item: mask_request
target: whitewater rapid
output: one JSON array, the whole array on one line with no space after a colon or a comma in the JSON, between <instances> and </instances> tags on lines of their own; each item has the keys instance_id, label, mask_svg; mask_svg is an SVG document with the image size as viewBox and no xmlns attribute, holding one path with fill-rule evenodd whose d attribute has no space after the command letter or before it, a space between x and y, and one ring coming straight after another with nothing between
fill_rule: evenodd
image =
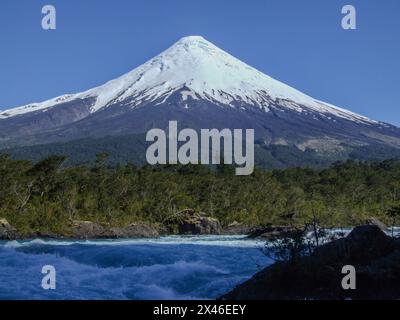
<instances>
[{"instance_id":1,"label":"whitewater rapid","mask_svg":"<svg viewBox=\"0 0 400 320\"><path fill-rule=\"evenodd\" d=\"M262 248L272 244L258 239L249 239L244 236L166 236L154 239L89 240L85 241L65 240L45 240L39 239L23 241L0 241L0 299L158 299L214 299L226 293L274 261L263 254ZM53 265L56 270L56 289L46 291L40 286L43 276L41 272L43 265ZM339 237L347 236L352 228L327 230L324 242ZM394 228L394 234L400 236L400 228ZM391 235L391 229L386 232ZM312 239L311 232L308 237Z\"/></svg>"},{"instance_id":2,"label":"whitewater rapid","mask_svg":"<svg viewBox=\"0 0 400 320\"><path fill-rule=\"evenodd\" d=\"M101 240L82 241L54 240L6 241L0 242L0 299L214 299L225 293L272 262L260 250L263 245L262 241L247 239L243 236L199 236L191 237L169 236L156 239ZM53 265L56 270L56 280L57 286L55 290L44 290L41 286L42 275L41 270L44 265Z\"/></svg>"}]
</instances>

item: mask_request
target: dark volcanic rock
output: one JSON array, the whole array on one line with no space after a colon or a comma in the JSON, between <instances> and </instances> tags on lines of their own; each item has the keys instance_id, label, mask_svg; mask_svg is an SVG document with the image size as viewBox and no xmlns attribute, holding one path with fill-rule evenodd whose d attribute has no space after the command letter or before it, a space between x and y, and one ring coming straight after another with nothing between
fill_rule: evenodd
<instances>
[{"instance_id":1,"label":"dark volcanic rock","mask_svg":"<svg viewBox=\"0 0 400 320\"><path fill-rule=\"evenodd\" d=\"M1 217L0 222L0 240L14 240L17 236L16 229L11 226L6 219L2 219Z\"/></svg>"},{"instance_id":2,"label":"dark volcanic rock","mask_svg":"<svg viewBox=\"0 0 400 320\"><path fill-rule=\"evenodd\" d=\"M320 247L310 256L302 258L296 263L278 262L266 268L222 297L224 299L244 300L249 299L261 300L314 299L400 299L400 241L389 237L375 225L356 227L346 238L337 240ZM353 265L356 270L357 290L342 290L341 283L344 276L341 271L344 265Z\"/></svg>"}]
</instances>

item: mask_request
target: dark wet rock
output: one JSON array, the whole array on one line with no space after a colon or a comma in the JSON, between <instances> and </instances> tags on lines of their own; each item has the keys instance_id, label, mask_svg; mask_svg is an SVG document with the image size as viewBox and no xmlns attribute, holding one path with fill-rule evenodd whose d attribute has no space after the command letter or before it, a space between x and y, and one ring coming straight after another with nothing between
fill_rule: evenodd
<instances>
[{"instance_id":1,"label":"dark wet rock","mask_svg":"<svg viewBox=\"0 0 400 320\"><path fill-rule=\"evenodd\" d=\"M244 300L249 299L263 300L314 299L400 299L400 240L389 237L376 224L357 227L345 238L333 241L320 247L310 256L304 257L295 263L291 262L277 262L258 273L249 280L240 285L222 297L224 299ZM356 270L357 290L343 290L341 283L343 277L342 268L346 265L353 265Z\"/></svg>"},{"instance_id":2,"label":"dark wet rock","mask_svg":"<svg viewBox=\"0 0 400 320\"><path fill-rule=\"evenodd\" d=\"M12 240L16 239L17 235L16 229L9 224L9 223L6 219L2 218L0 218L0 240Z\"/></svg>"},{"instance_id":3,"label":"dark wet rock","mask_svg":"<svg viewBox=\"0 0 400 320\"><path fill-rule=\"evenodd\" d=\"M396 241L392 238L388 236L376 225L367 225L354 228L352 232L347 237L328 243L314 251L313 256L325 262L340 260L350 264L365 264L375 259L377 259L390 253L396 248Z\"/></svg>"}]
</instances>

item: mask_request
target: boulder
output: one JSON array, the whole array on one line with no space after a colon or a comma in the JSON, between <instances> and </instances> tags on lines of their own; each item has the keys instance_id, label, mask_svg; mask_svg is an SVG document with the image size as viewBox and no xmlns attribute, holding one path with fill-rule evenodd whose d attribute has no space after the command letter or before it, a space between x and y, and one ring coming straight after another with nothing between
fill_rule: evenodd
<instances>
[{"instance_id":1,"label":"boulder","mask_svg":"<svg viewBox=\"0 0 400 320\"><path fill-rule=\"evenodd\" d=\"M179 233L184 234L220 234L221 232L221 227L219 222L218 219L213 218L209 217L199 217L197 218L182 222L179 226Z\"/></svg>"},{"instance_id":2,"label":"boulder","mask_svg":"<svg viewBox=\"0 0 400 320\"><path fill-rule=\"evenodd\" d=\"M73 232L73 237L74 237L78 239L87 239L102 238L106 237L106 229L101 225L97 223L89 221L84 221L74 220L71 224L72 234Z\"/></svg>"},{"instance_id":3,"label":"boulder","mask_svg":"<svg viewBox=\"0 0 400 320\"><path fill-rule=\"evenodd\" d=\"M202 234L221 234L221 226L219 220L215 218L209 217L204 213L197 213L192 209L187 209L178 213L176 218L175 218L178 224L178 230L180 234L191 234L195 235Z\"/></svg>"},{"instance_id":4,"label":"boulder","mask_svg":"<svg viewBox=\"0 0 400 320\"><path fill-rule=\"evenodd\" d=\"M15 228L11 226L7 220L3 218L0 218L0 240L13 240L15 239L17 235L16 230Z\"/></svg>"},{"instance_id":5,"label":"boulder","mask_svg":"<svg viewBox=\"0 0 400 320\"><path fill-rule=\"evenodd\" d=\"M394 240L388 236L376 225L365 225L354 228L350 234L345 238L336 240L318 248L314 251L313 256L325 262L336 261L340 260L348 264L363 264L386 255L394 250L396 245Z\"/></svg>"}]
</instances>

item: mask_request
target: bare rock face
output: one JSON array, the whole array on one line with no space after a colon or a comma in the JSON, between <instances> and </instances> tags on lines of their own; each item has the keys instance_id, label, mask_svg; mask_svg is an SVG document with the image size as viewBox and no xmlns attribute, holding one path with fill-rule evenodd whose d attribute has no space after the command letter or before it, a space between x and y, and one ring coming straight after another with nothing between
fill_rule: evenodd
<instances>
[{"instance_id":1,"label":"bare rock face","mask_svg":"<svg viewBox=\"0 0 400 320\"><path fill-rule=\"evenodd\" d=\"M15 239L17 235L16 230L15 228L11 226L7 220L3 218L0 218L0 240L11 240Z\"/></svg>"}]
</instances>

